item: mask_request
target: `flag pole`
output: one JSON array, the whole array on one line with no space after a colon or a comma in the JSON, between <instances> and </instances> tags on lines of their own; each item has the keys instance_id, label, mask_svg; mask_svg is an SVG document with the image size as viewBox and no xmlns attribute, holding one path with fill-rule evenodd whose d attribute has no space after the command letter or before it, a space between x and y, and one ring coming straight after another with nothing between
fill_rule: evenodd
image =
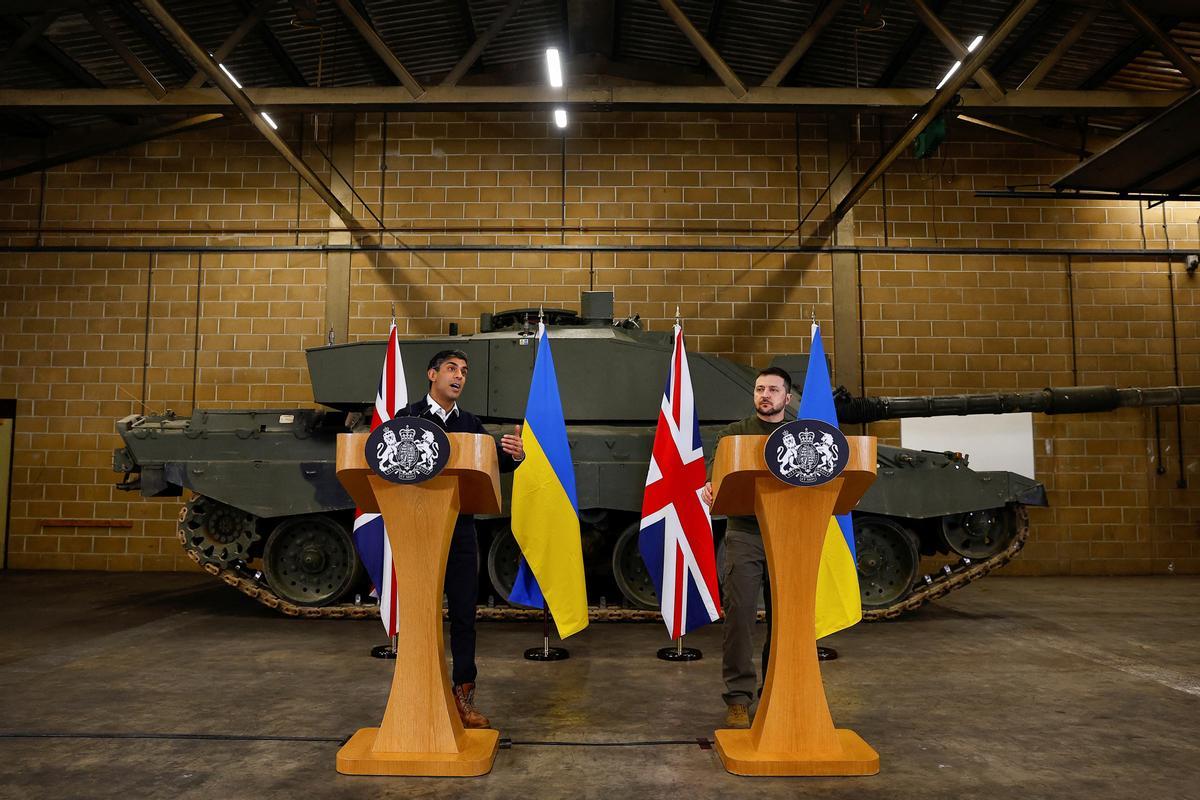
<instances>
[{"instance_id":1,"label":"flag pole","mask_svg":"<svg viewBox=\"0 0 1200 800\"><path fill-rule=\"evenodd\" d=\"M525 650L524 659L536 661L557 661L569 658L569 651L560 647L551 647L549 643L550 631L550 618L547 605L543 604L543 647L536 647Z\"/></svg>"},{"instance_id":2,"label":"flag pole","mask_svg":"<svg viewBox=\"0 0 1200 800\"><path fill-rule=\"evenodd\" d=\"M688 647L683 647L683 634L674 640L675 644L671 647L665 647L658 650L657 657L662 660L669 661L693 661L700 660L703 656L702 651L696 648Z\"/></svg>"}]
</instances>

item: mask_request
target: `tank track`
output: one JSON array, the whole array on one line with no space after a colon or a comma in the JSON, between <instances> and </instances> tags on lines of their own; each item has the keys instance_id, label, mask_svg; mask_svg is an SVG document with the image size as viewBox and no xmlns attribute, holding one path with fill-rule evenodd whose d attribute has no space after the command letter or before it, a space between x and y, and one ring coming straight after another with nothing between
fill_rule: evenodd
<instances>
[{"instance_id":1,"label":"tank track","mask_svg":"<svg viewBox=\"0 0 1200 800\"><path fill-rule=\"evenodd\" d=\"M937 573L926 575L916 584L918 588L886 608L863 610L863 620L869 622L893 619L966 586L1010 562L1025 545L1029 532L1028 510L1018 503L1015 507L1016 534L1007 548L993 556L980 561L963 558L953 565L947 564ZM267 607L289 616L313 619L354 619L379 618L377 605L351 604L336 604L320 607L301 606L283 599L273 592L261 575L240 564L224 567L211 563L204 563L197 552L189 546L184 532L180 529L178 536L188 556L203 570ZM606 622L636 621L641 622L661 621L661 613L651 610L591 606L589 610L589 621ZM477 619L514 621L542 619L542 611L531 609L483 606L477 609Z\"/></svg>"},{"instance_id":2,"label":"tank track","mask_svg":"<svg viewBox=\"0 0 1200 800\"><path fill-rule=\"evenodd\" d=\"M879 609L863 610L863 621L878 621L896 618L907 612L914 611L926 603L944 596L984 577L991 572L1009 563L1025 545L1029 534L1029 520L1027 507L1021 504L1014 504L1016 534L1006 549L988 558L978 561L962 558L954 565L947 564L938 572L924 577L917 585L917 589L890 606Z\"/></svg>"}]
</instances>

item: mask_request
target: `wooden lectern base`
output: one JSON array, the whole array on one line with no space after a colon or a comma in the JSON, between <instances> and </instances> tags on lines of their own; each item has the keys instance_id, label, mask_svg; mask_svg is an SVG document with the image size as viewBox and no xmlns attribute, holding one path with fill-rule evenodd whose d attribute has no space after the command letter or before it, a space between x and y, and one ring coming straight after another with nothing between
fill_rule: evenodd
<instances>
[{"instance_id":1,"label":"wooden lectern base","mask_svg":"<svg viewBox=\"0 0 1200 800\"><path fill-rule=\"evenodd\" d=\"M491 770L498 749L499 731L492 729L470 729L464 731L463 748L460 753L382 753L372 751L380 728L363 728L358 730L337 753L337 771L342 774L359 775L470 777L487 774Z\"/></svg>"},{"instance_id":2,"label":"wooden lectern base","mask_svg":"<svg viewBox=\"0 0 1200 800\"><path fill-rule=\"evenodd\" d=\"M856 733L847 729L835 729L842 752L829 758L823 758L801 753L772 753L758 751L752 741L752 729L723 729L715 731L715 748L726 770L733 774L747 776L858 776L879 774L880 760L877 752Z\"/></svg>"}]
</instances>

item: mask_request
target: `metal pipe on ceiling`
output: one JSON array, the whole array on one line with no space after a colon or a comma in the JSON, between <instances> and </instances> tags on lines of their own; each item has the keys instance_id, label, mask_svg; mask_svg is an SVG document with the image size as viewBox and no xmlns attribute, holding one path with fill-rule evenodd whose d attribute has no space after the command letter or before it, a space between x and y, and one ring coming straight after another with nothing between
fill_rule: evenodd
<instances>
[{"instance_id":1,"label":"metal pipe on ceiling","mask_svg":"<svg viewBox=\"0 0 1200 800\"><path fill-rule=\"evenodd\" d=\"M799 254L844 253L872 255L1024 256L1029 257L1116 258L1122 261L1150 261L1160 263L1163 258L1182 259L1195 252L1195 248L1128 249L1124 248L1055 248L880 246L681 245L588 245L564 244L529 245L365 244L351 245L145 245L0 245L0 254L43 253L59 254L78 253L328 253L345 252L490 253L558 252L571 253L762 253Z\"/></svg>"}]
</instances>

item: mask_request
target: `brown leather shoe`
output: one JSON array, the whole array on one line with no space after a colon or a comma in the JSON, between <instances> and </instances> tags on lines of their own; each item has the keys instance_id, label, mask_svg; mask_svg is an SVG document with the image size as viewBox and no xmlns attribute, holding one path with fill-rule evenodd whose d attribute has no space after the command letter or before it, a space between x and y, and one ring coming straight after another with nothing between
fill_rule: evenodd
<instances>
[{"instance_id":1,"label":"brown leather shoe","mask_svg":"<svg viewBox=\"0 0 1200 800\"><path fill-rule=\"evenodd\" d=\"M466 683L454 686L453 691L457 710L464 727L472 729L480 729L489 727L489 720L474 705L475 683Z\"/></svg>"},{"instance_id":2,"label":"brown leather shoe","mask_svg":"<svg viewBox=\"0 0 1200 800\"><path fill-rule=\"evenodd\" d=\"M725 723L728 728L732 728L745 729L750 727L749 706L744 704L728 704Z\"/></svg>"}]
</instances>

